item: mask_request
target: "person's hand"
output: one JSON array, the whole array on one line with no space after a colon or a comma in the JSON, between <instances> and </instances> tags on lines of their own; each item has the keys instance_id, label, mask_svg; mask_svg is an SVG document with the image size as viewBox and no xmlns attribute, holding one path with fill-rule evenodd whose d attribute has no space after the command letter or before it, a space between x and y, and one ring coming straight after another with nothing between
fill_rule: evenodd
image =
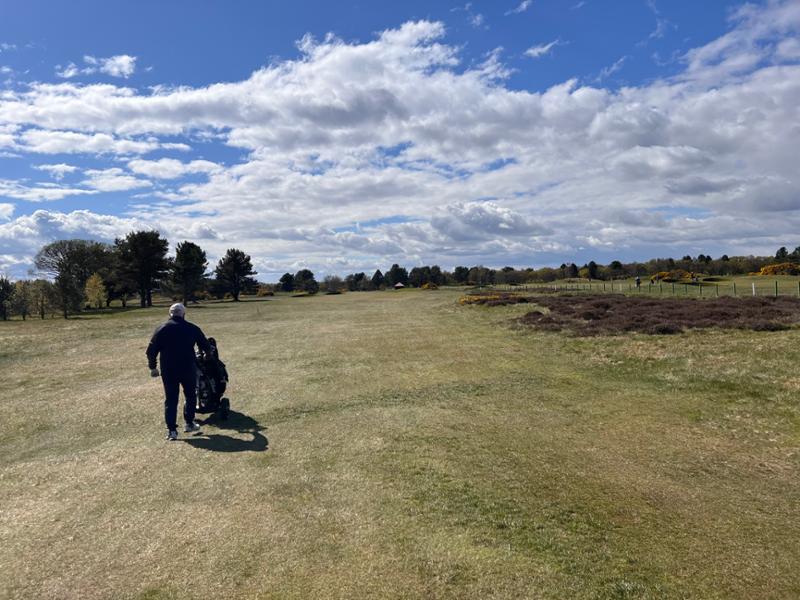
<instances>
[{"instance_id":1,"label":"person's hand","mask_svg":"<svg viewBox=\"0 0 800 600\"><path fill-rule=\"evenodd\" d=\"M150 370L150 376L154 378L159 377L159 371L157 368L153 368L151 369Z\"/></svg>"}]
</instances>

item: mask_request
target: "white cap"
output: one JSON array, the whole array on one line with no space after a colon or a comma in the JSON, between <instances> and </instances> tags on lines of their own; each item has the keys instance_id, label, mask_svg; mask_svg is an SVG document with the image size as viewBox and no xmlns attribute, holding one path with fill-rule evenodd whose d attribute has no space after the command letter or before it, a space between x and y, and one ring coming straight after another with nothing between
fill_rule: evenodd
<instances>
[{"instance_id":1,"label":"white cap","mask_svg":"<svg viewBox=\"0 0 800 600\"><path fill-rule=\"evenodd\" d=\"M183 317L185 316L186 310L185 306L181 303L176 303L169 307L169 316L172 317L174 316Z\"/></svg>"}]
</instances>

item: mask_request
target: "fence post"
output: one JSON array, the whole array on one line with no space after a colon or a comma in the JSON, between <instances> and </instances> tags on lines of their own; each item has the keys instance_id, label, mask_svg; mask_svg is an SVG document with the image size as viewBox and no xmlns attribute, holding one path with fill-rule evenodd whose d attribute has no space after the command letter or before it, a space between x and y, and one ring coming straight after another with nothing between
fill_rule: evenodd
<instances>
[{"instance_id":1,"label":"fence post","mask_svg":"<svg viewBox=\"0 0 800 600\"><path fill-rule=\"evenodd\" d=\"M775 295L777 298L778 294L778 282L776 279L775 284Z\"/></svg>"},{"instance_id":2,"label":"fence post","mask_svg":"<svg viewBox=\"0 0 800 600\"><path fill-rule=\"evenodd\" d=\"M715 285L715 293L716 297L719 297L719 285Z\"/></svg>"},{"instance_id":3,"label":"fence post","mask_svg":"<svg viewBox=\"0 0 800 600\"><path fill-rule=\"evenodd\" d=\"M733 284L733 296L736 297L737 295L736 287L736 283L734 281Z\"/></svg>"},{"instance_id":4,"label":"fence post","mask_svg":"<svg viewBox=\"0 0 800 600\"><path fill-rule=\"evenodd\" d=\"M699 283L699 296L701 297L703 296L702 289L702 283Z\"/></svg>"},{"instance_id":5,"label":"fence post","mask_svg":"<svg viewBox=\"0 0 800 600\"><path fill-rule=\"evenodd\" d=\"M755 282L752 282L752 295L755 296L756 296L756 291Z\"/></svg>"},{"instance_id":6,"label":"fence post","mask_svg":"<svg viewBox=\"0 0 800 600\"><path fill-rule=\"evenodd\" d=\"M659 294L662 295L663 293L663 284L661 283L659 283Z\"/></svg>"},{"instance_id":7,"label":"fence post","mask_svg":"<svg viewBox=\"0 0 800 600\"><path fill-rule=\"evenodd\" d=\"M675 293L675 283L673 282L671 284L672 290L672 294L674 297Z\"/></svg>"}]
</instances>

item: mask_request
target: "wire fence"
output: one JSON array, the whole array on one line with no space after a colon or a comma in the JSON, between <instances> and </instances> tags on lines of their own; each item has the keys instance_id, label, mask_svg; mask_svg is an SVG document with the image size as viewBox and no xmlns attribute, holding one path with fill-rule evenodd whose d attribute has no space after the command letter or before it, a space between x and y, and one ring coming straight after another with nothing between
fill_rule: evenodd
<instances>
[{"instance_id":1,"label":"wire fence","mask_svg":"<svg viewBox=\"0 0 800 600\"><path fill-rule=\"evenodd\" d=\"M639 285L630 281L607 281L541 284L503 285L488 286L497 291L515 291L534 292L539 291L595 294L600 293L616 293L638 295L708 298L724 296L742 297L747 296L791 296L800 297L800 281L781 281L776 280L764 282L749 281L729 282L643 282Z\"/></svg>"}]
</instances>

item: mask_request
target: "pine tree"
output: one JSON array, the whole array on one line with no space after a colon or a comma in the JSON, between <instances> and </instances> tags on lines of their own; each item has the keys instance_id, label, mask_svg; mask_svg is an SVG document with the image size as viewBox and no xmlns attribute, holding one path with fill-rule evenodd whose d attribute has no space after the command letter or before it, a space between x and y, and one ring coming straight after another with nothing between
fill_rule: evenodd
<instances>
[{"instance_id":1,"label":"pine tree","mask_svg":"<svg viewBox=\"0 0 800 600\"><path fill-rule=\"evenodd\" d=\"M173 283L180 292L184 305L190 300L195 299L195 293L199 290L203 283L207 265L206 253L197 245L189 241L185 241L176 245L176 255L173 264L172 278Z\"/></svg>"},{"instance_id":2,"label":"pine tree","mask_svg":"<svg viewBox=\"0 0 800 600\"><path fill-rule=\"evenodd\" d=\"M227 250L226 254L219 262L215 270L216 279L221 289L230 293L235 301L239 301L239 297L242 291L246 286L256 284L251 276L257 274L253 269L250 256L237 249L234 248Z\"/></svg>"}]
</instances>

